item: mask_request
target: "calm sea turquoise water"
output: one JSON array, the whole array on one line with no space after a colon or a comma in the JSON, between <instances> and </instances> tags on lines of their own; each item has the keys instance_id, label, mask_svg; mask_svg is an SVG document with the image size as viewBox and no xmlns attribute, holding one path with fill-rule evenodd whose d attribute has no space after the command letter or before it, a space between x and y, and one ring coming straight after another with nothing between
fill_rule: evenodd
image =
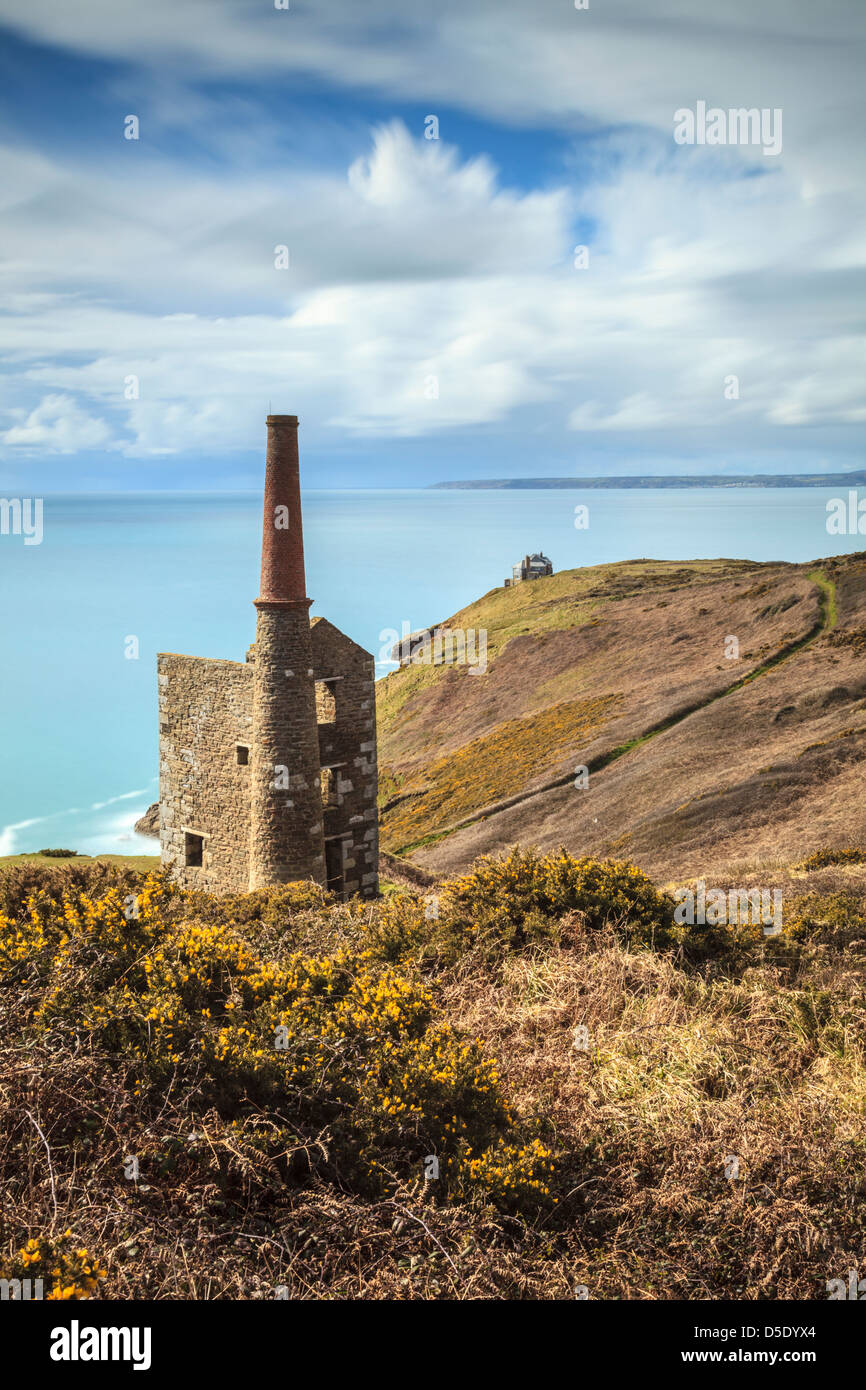
<instances>
[{"instance_id":1,"label":"calm sea turquoise water","mask_svg":"<svg viewBox=\"0 0 866 1390\"><path fill-rule=\"evenodd\" d=\"M155 841L133 836L131 825L155 797L157 781L156 651L164 650L242 660L253 635L261 520L259 495L144 495L45 498L43 543L25 547L22 537L0 535L0 580L3 666L0 854L60 846L85 852L154 853ZM312 614L323 614L378 657L384 629L418 628L447 616L503 581L522 554L542 549L558 569L640 557L678 560L721 557L800 561L862 548L862 538L826 534L826 502L838 489L736 490L471 492L410 490L305 493L304 501L308 591L315 599ZM574 528L574 507L589 505L589 529ZM138 638L139 659L124 657L129 637Z\"/></svg>"}]
</instances>

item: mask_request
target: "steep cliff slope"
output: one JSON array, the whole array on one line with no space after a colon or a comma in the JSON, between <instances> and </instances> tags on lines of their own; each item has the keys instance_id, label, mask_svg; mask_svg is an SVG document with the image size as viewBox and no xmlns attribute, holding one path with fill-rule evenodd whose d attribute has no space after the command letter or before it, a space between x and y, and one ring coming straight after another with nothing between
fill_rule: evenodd
<instances>
[{"instance_id":1,"label":"steep cliff slope","mask_svg":"<svg viewBox=\"0 0 866 1390\"><path fill-rule=\"evenodd\" d=\"M565 572L515 588L494 590L441 625L450 630L487 632L486 669L421 661L394 672L377 686L383 848L438 874L463 868L481 853L501 850L516 842L583 853L625 855L655 875L692 873L742 859L804 856L824 843L862 840L866 831L866 553L799 565L720 560L679 563L642 560Z\"/></svg>"}]
</instances>

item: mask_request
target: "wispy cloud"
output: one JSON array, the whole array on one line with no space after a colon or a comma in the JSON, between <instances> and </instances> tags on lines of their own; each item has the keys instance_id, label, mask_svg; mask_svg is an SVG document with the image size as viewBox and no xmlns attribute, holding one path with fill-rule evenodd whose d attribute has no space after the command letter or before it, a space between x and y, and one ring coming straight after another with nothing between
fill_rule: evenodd
<instances>
[{"instance_id":1,"label":"wispy cloud","mask_svg":"<svg viewBox=\"0 0 866 1390\"><path fill-rule=\"evenodd\" d=\"M40 817L36 817L13 823L8 824L0 829L0 854L7 855L15 853L18 836L17 832L64 817L80 813L80 808L70 808L63 811L56 812Z\"/></svg>"},{"instance_id":2,"label":"wispy cloud","mask_svg":"<svg viewBox=\"0 0 866 1390\"><path fill-rule=\"evenodd\" d=\"M120 794L103 801L91 804L90 810L99 810L122 801L143 797L147 794L149 788L143 788Z\"/></svg>"},{"instance_id":3,"label":"wispy cloud","mask_svg":"<svg viewBox=\"0 0 866 1390\"><path fill-rule=\"evenodd\" d=\"M84 852L92 852L85 849L85 842L104 851L122 835L126 839L132 838L132 825L145 808L143 801L140 809L119 818L105 818L95 821L91 813L101 811L120 802L139 800L149 797L158 780L154 777L147 787L126 792L92 803L88 808L72 807L8 824L0 829L0 855L11 855L19 852L22 838L28 839L32 850L36 843L32 837L22 837L20 832L66 818L81 817L80 825L65 829L64 834L72 833L77 842L70 847L79 848Z\"/></svg>"}]
</instances>

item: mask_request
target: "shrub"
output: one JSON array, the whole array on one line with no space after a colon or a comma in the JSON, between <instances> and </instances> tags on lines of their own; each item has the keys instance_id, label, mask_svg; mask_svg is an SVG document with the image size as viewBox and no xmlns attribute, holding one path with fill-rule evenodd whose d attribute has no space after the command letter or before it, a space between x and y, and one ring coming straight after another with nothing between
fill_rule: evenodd
<instances>
[{"instance_id":1,"label":"shrub","mask_svg":"<svg viewBox=\"0 0 866 1390\"><path fill-rule=\"evenodd\" d=\"M814 870L829 866L849 864L861 865L866 863L866 850L856 847L849 847L840 849L824 848L812 854L795 867L804 870Z\"/></svg>"},{"instance_id":2,"label":"shrub","mask_svg":"<svg viewBox=\"0 0 866 1390\"><path fill-rule=\"evenodd\" d=\"M79 860L66 864L49 865L35 861L5 865L0 873L0 912L16 918L25 910L28 900L35 895L42 901L60 904L67 894L97 895L111 885L122 889L127 893L134 891L140 880L140 874L126 866L108 861Z\"/></svg>"},{"instance_id":3,"label":"shrub","mask_svg":"<svg viewBox=\"0 0 866 1390\"><path fill-rule=\"evenodd\" d=\"M85 1248L74 1248L72 1244L72 1232L68 1230L58 1238L43 1236L32 1238L8 1260L0 1260L0 1279L31 1281L31 1299L35 1296L35 1281L42 1280L42 1294L46 1300L88 1300L97 1293L99 1280L107 1274Z\"/></svg>"},{"instance_id":4,"label":"shrub","mask_svg":"<svg viewBox=\"0 0 866 1390\"><path fill-rule=\"evenodd\" d=\"M0 965L9 984L23 981L40 997L30 1017L32 1031L132 1066L138 1095L157 1104L167 1088L186 1090L198 1111L212 1110L234 1127L239 1148L252 1145L289 1181L316 1171L362 1191L384 1192L415 1174L428 1154L440 1157L443 1189L476 1193L507 1204L545 1199L550 1155L522 1139L503 1095L497 1067L480 1040L464 1036L438 1019L433 997L420 981L354 940L319 954L297 949L281 960L265 957L243 930L222 920L227 904L178 890L162 872L148 875L133 895L112 884L93 895L71 888L59 901L47 894L31 893L18 917L0 915ZM300 920L327 902L320 889L292 885L255 900L255 927L278 914L285 930L295 904Z\"/></svg>"},{"instance_id":5,"label":"shrub","mask_svg":"<svg viewBox=\"0 0 866 1390\"><path fill-rule=\"evenodd\" d=\"M568 914L579 914L579 929L587 933L611 932L620 942L634 948L653 946L661 950L672 942L673 900L658 891L645 873L629 863L574 858L563 850L555 855L540 856L536 851L515 849L506 858L482 858L468 873L447 884L438 902L443 933L455 944L466 945L475 940L493 941L511 950L559 936L558 923Z\"/></svg>"},{"instance_id":6,"label":"shrub","mask_svg":"<svg viewBox=\"0 0 866 1390\"><path fill-rule=\"evenodd\" d=\"M785 932L795 940L831 946L838 950L846 951L856 943L866 942L866 913L863 902L851 893L839 892L828 894L809 893L792 901L785 912Z\"/></svg>"},{"instance_id":7,"label":"shrub","mask_svg":"<svg viewBox=\"0 0 866 1390\"><path fill-rule=\"evenodd\" d=\"M41 856L63 858L77 857L77 851L68 849L48 848L37 851Z\"/></svg>"}]
</instances>

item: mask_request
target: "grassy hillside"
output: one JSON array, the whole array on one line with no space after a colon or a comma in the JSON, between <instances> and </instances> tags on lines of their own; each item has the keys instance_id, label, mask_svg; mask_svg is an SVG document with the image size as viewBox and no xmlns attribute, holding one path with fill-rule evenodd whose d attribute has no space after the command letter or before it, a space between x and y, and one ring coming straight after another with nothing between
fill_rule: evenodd
<instances>
[{"instance_id":1,"label":"grassy hillside","mask_svg":"<svg viewBox=\"0 0 866 1390\"><path fill-rule=\"evenodd\" d=\"M582 1284L593 1298L826 1299L826 1281L856 1266L863 1250L866 1067L866 852L848 850L760 876L784 893L784 933L767 939L758 927L678 927L670 897L632 866L516 853L442 885L434 901L406 892L371 905L334 903L311 884L219 900L174 889L165 878L105 864L0 869L0 1088L5 1116L0 1139L0 1277L44 1277L52 1298L273 1298L281 1287L298 1298L570 1298Z\"/></svg>"},{"instance_id":2,"label":"grassy hillside","mask_svg":"<svg viewBox=\"0 0 866 1390\"><path fill-rule=\"evenodd\" d=\"M394 672L377 686L383 846L432 872L446 874L467 867L481 852L499 852L518 842L595 854L625 853L655 875L702 871L758 855L783 860L806 856L828 837L842 843L866 836L866 807L861 792L866 729L866 556L858 554L798 565L719 560L688 563L638 561L565 572L532 583L493 591L444 623L445 628L487 630L488 666L483 674L464 666L411 665ZM589 768L589 786L574 786L580 767Z\"/></svg>"},{"instance_id":3,"label":"grassy hillside","mask_svg":"<svg viewBox=\"0 0 866 1390\"><path fill-rule=\"evenodd\" d=\"M26 864L37 864L49 867L60 864L94 864L102 862L145 872L159 868L159 855L135 855L103 854L91 856L75 853L60 855L53 853L47 855L41 852L4 856L0 856L0 868Z\"/></svg>"}]
</instances>

